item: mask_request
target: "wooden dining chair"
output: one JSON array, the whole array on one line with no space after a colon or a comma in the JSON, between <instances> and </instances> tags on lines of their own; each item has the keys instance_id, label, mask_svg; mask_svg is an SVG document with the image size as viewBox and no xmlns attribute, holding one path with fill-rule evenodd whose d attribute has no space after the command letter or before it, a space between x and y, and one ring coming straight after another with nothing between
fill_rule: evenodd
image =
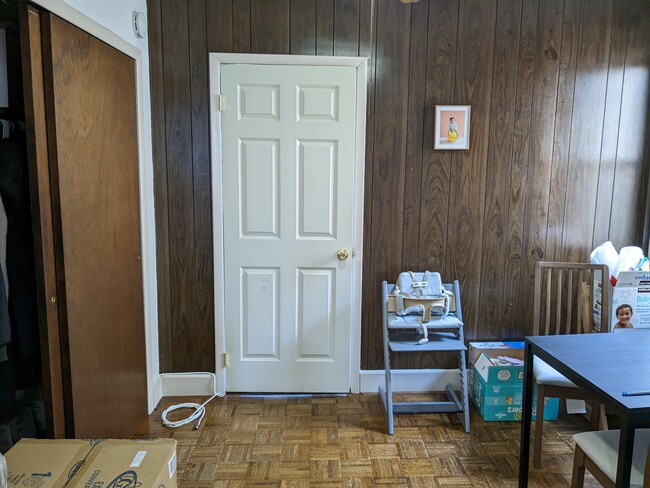
<instances>
[{"instance_id":1,"label":"wooden dining chair","mask_svg":"<svg viewBox=\"0 0 650 488\"><path fill-rule=\"evenodd\" d=\"M594 293L600 298L600 333L609 331L610 311L610 298L609 271L607 266L582 263L550 262L540 261L536 263L534 283L534 302L533 335L546 335L569 334L599 332L594 330L592 313ZM591 405L591 428L597 430L601 414L601 405L584 394L578 387L539 358L535 357L533 367L537 390L536 416L534 432L533 457L533 466L539 468L541 464L541 455L545 398L550 397L587 400ZM594 275L601 272L602 287L594 290Z\"/></svg>"},{"instance_id":2,"label":"wooden dining chair","mask_svg":"<svg viewBox=\"0 0 650 488\"><path fill-rule=\"evenodd\" d=\"M615 488L615 483L617 471L618 449L620 434L620 430L585 432L572 435L576 446L575 451L571 488L583 488L586 468L600 483L605 488ZM650 429L636 429L635 434L630 484L630 488L650 488Z\"/></svg>"}]
</instances>

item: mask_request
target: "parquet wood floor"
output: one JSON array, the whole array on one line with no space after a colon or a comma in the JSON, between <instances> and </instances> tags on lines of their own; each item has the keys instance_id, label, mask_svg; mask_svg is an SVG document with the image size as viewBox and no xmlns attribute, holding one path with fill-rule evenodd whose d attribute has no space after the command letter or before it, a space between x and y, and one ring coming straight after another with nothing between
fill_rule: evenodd
<instances>
[{"instance_id":1,"label":"parquet wood floor","mask_svg":"<svg viewBox=\"0 0 650 488\"><path fill-rule=\"evenodd\" d=\"M472 409L470 434L465 434L454 414L402 414L395 416L395 436L388 436L377 394L260 396L230 394L223 398L216 398L206 406L206 416L198 430L189 425L175 429L165 428L160 419L162 411L169 406L185 402L202 403L206 398L165 398L136 434L137 438L171 437L178 441L178 479L180 488L335 488L398 487L408 488L451 487L512 488L517 486L520 428L516 422L484 422L476 411ZM562 413L558 421L545 423L543 469L531 469L529 487L534 488L569 487L573 460L572 434L587 429L589 425L582 416ZM191 410L179 410L170 415L170 421L187 416ZM601 486L588 474L584 486L592 488ZM415 395L401 395L401 402Z\"/></svg>"}]
</instances>

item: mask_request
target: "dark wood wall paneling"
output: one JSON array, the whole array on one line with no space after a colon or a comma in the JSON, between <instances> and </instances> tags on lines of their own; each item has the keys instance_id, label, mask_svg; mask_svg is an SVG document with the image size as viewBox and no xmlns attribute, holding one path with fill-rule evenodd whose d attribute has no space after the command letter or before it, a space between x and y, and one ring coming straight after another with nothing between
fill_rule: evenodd
<instances>
[{"instance_id":1,"label":"dark wood wall paneling","mask_svg":"<svg viewBox=\"0 0 650 488\"><path fill-rule=\"evenodd\" d=\"M414 98L411 103L420 105L424 115L422 138L422 159L420 171L413 176L419 180L419 202L415 201L414 205L418 207L414 212L414 230L405 227L405 243L417 233L417 248L414 249L415 255L407 258L408 262L403 262L400 269L427 269L440 271L445 278L450 279L446 274L448 241L448 218L450 210L451 151L433 151L434 136L434 108L436 103L455 103L455 90L459 1L450 2L431 2L428 7L426 51L422 60L426 66L425 91L423 100ZM423 355L412 359L418 367L440 367L450 358L434 355ZM372 364L382 364L380 358L373 358ZM412 367L403 364L404 358L398 367ZM407 225L410 221L408 212L405 218ZM382 343L377 342L377 346L381 351Z\"/></svg>"},{"instance_id":2,"label":"dark wood wall paneling","mask_svg":"<svg viewBox=\"0 0 650 488\"><path fill-rule=\"evenodd\" d=\"M385 2L377 19L377 27L375 75L375 106L374 123L369 124L368 130L373 133L373 159L371 164L366 158L366 171L372 174L372 192L365 197L372 199L370 209L365 218L370 222L364 235L365 247L364 256L373 257L363 261L369 272L365 281L362 307L369 314L361 337L372 338L363 342L366 349L364 357L378 363L382 358L381 339L381 309L378 298L380 281L399 274L403 252L405 164L407 142L409 78L409 50L411 27L411 9L405 9L399 2ZM379 220L367 215L383 215Z\"/></svg>"},{"instance_id":3,"label":"dark wood wall paneling","mask_svg":"<svg viewBox=\"0 0 650 488\"><path fill-rule=\"evenodd\" d=\"M427 42L415 43L410 42L407 118L405 157L405 171L402 249L402 269L418 270L419 242L419 220L421 207L420 203L422 188L421 182L423 151L421 141L426 111L425 105L421 102L425 98L426 86L426 64ZM414 5L411 11L411 26L410 39L427 39L428 12L430 6L425 1ZM407 368L428 367L442 358L430 355L405 355L401 360L400 366Z\"/></svg>"},{"instance_id":4,"label":"dark wood wall paneling","mask_svg":"<svg viewBox=\"0 0 650 488\"><path fill-rule=\"evenodd\" d=\"M520 26L522 15L522 6L519 0L499 2L495 29L494 56L492 79L492 102L490 106L490 118L492 122L489 127L488 139L492 142L488 147L487 166L485 184L486 192L480 287L481 297L479 313L483 320L483 334L490 336L500 336L504 313L502 309L506 267L507 245L507 227L509 215L513 157L518 65L520 50Z\"/></svg>"},{"instance_id":5,"label":"dark wood wall paneling","mask_svg":"<svg viewBox=\"0 0 650 488\"><path fill-rule=\"evenodd\" d=\"M625 201L637 202L648 195L648 181L647 174L650 164L642 166L635 162L644 157L644 149L638 142L643 136L643 127L646 126L646 142L645 161L648 162L648 125L650 121L648 116L650 100L648 73L648 51L650 44L650 22L648 18L649 3L630 0L628 10L626 55L624 66L617 66L624 69L623 91L622 95L616 159L615 183L611 215L617 217L610 220L610 234L614 243L625 242L626 236L643 228L642 223L647 216L641 215L642 206L626 205Z\"/></svg>"},{"instance_id":6,"label":"dark wood wall paneling","mask_svg":"<svg viewBox=\"0 0 650 488\"><path fill-rule=\"evenodd\" d=\"M585 261L593 247L608 239L617 247L642 244L649 172L648 147L650 44L650 4L643 0L425 0L409 5L391 0L149 0L149 12L157 236L161 371L214 369L213 257L209 147L207 52L241 52L369 57L364 225L362 369L382 369L379 281L394 280L401 269L440 270L446 280L461 280L467 340L517 339L530 332L533 269L537 260ZM472 105L470 151L433 151L435 104ZM423 356L398 359L396 367L435 367L446 363Z\"/></svg>"},{"instance_id":7,"label":"dark wood wall paneling","mask_svg":"<svg viewBox=\"0 0 650 488\"><path fill-rule=\"evenodd\" d=\"M503 313L501 325L501 337L510 339L520 337L522 333L520 329L521 294L522 276L523 242L526 201L526 182L528 178L529 158L531 139L531 127L534 78L538 32L539 2L523 2L520 28L516 94L514 110L513 148L511 160L510 190L508 208L506 243L506 255L503 287L504 289L501 309ZM487 337L496 337L491 335L486 334ZM495 324L498 330L500 324Z\"/></svg>"},{"instance_id":8,"label":"dark wood wall paneling","mask_svg":"<svg viewBox=\"0 0 650 488\"><path fill-rule=\"evenodd\" d=\"M538 16L538 40L534 51L535 63L533 77L529 148L527 158L527 175L525 185L526 199L524 211L524 225L522 238L521 287L518 325L526 333L532 326L527 313L533 307L533 278L535 261L543 259L546 240L549 191L555 118L562 25L563 2L559 0L540 1Z\"/></svg>"}]
</instances>

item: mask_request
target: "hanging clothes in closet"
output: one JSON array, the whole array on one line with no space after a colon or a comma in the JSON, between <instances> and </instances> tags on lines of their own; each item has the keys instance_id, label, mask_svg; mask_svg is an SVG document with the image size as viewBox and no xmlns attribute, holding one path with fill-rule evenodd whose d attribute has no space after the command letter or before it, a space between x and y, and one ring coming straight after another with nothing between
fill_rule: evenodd
<instances>
[{"instance_id":1,"label":"hanging clothes in closet","mask_svg":"<svg viewBox=\"0 0 650 488\"><path fill-rule=\"evenodd\" d=\"M7 285L8 281L6 263L6 242L8 221L1 196L0 197L0 266L1 270L0 277L0 362L7 361L8 357L7 352L7 345L11 340L11 333L8 309L8 290Z\"/></svg>"},{"instance_id":2,"label":"hanging clothes in closet","mask_svg":"<svg viewBox=\"0 0 650 488\"><path fill-rule=\"evenodd\" d=\"M0 406L0 423L3 416L12 415L15 401L15 391L32 388L38 385L41 377L40 350L36 297L35 270L27 169L26 143L24 131L17 124L13 124L7 135L6 124L2 123L0 138L0 195L5 216L0 215L0 258L6 258L1 264L2 270L2 281L0 299ZM6 220L6 229L4 241L2 237L2 226ZM6 309L3 310L3 295L6 300Z\"/></svg>"},{"instance_id":3,"label":"hanging clothes in closet","mask_svg":"<svg viewBox=\"0 0 650 488\"><path fill-rule=\"evenodd\" d=\"M8 303L8 290L7 286L8 281L6 267L6 242L8 222L1 195L0 198L0 266L3 270L0 274L0 422L7 421L11 416L13 412L15 403L14 384L13 379L14 374L9 362L8 347L11 341L11 326L9 318Z\"/></svg>"}]
</instances>

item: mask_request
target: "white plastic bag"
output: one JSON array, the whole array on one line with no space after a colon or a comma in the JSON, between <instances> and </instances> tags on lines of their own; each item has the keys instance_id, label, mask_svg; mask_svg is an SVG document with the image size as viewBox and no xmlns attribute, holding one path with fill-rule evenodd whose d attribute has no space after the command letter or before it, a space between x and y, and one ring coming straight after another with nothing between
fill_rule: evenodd
<instances>
[{"instance_id":1,"label":"white plastic bag","mask_svg":"<svg viewBox=\"0 0 650 488\"><path fill-rule=\"evenodd\" d=\"M621 249L617 263L613 269L610 268L610 273L617 279L620 272L634 270L637 264L644 256L642 249L635 246L628 246Z\"/></svg>"},{"instance_id":2,"label":"white plastic bag","mask_svg":"<svg viewBox=\"0 0 650 488\"><path fill-rule=\"evenodd\" d=\"M611 241L607 241L596 247L592 252L590 256L590 260L591 264L603 264L607 265L611 274L614 269L617 263L619 258L619 254L614 247Z\"/></svg>"}]
</instances>

